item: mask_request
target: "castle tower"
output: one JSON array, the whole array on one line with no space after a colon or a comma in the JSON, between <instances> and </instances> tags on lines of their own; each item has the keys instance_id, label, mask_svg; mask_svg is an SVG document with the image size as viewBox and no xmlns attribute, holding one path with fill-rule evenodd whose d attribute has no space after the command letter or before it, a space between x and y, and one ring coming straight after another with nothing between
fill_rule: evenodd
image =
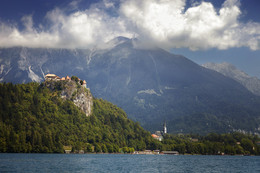
<instances>
[{"instance_id":1,"label":"castle tower","mask_svg":"<svg viewBox=\"0 0 260 173\"><path fill-rule=\"evenodd\" d=\"M167 132L166 122L165 120L163 130L163 134L166 134Z\"/></svg>"},{"instance_id":2,"label":"castle tower","mask_svg":"<svg viewBox=\"0 0 260 173\"><path fill-rule=\"evenodd\" d=\"M82 87L83 85L86 89L87 88L87 84L85 80L83 80Z\"/></svg>"}]
</instances>

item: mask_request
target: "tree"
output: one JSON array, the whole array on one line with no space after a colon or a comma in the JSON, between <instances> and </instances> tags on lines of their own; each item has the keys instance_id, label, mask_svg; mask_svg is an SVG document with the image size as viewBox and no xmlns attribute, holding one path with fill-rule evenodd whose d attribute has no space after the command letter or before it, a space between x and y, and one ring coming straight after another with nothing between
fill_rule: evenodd
<instances>
[{"instance_id":1,"label":"tree","mask_svg":"<svg viewBox=\"0 0 260 173\"><path fill-rule=\"evenodd\" d=\"M101 148L103 153L107 153L108 151L108 150L105 144L102 144Z\"/></svg>"},{"instance_id":2,"label":"tree","mask_svg":"<svg viewBox=\"0 0 260 173\"><path fill-rule=\"evenodd\" d=\"M179 153L184 154L185 152L185 146L186 148L185 143L181 143L176 145L176 149Z\"/></svg>"},{"instance_id":3,"label":"tree","mask_svg":"<svg viewBox=\"0 0 260 173\"><path fill-rule=\"evenodd\" d=\"M225 148L224 153L225 151L225 154L235 155L236 153L235 148L234 147L230 145L226 145Z\"/></svg>"},{"instance_id":4,"label":"tree","mask_svg":"<svg viewBox=\"0 0 260 173\"><path fill-rule=\"evenodd\" d=\"M88 143L85 145L85 152L93 152L92 149L92 145Z\"/></svg>"},{"instance_id":5,"label":"tree","mask_svg":"<svg viewBox=\"0 0 260 173\"><path fill-rule=\"evenodd\" d=\"M245 151L248 151L249 153L253 153L254 145L252 141L246 138L243 138L241 141L241 145Z\"/></svg>"},{"instance_id":6,"label":"tree","mask_svg":"<svg viewBox=\"0 0 260 173\"><path fill-rule=\"evenodd\" d=\"M97 153L102 152L102 149L99 144L94 144L94 148L95 146L94 151Z\"/></svg>"},{"instance_id":7,"label":"tree","mask_svg":"<svg viewBox=\"0 0 260 173\"><path fill-rule=\"evenodd\" d=\"M72 76L71 79L72 80L76 82L79 82L79 78L76 76Z\"/></svg>"},{"instance_id":8,"label":"tree","mask_svg":"<svg viewBox=\"0 0 260 173\"><path fill-rule=\"evenodd\" d=\"M8 152L7 151L7 146L6 139L2 137L0 139L0 153Z\"/></svg>"},{"instance_id":9,"label":"tree","mask_svg":"<svg viewBox=\"0 0 260 173\"><path fill-rule=\"evenodd\" d=\"M107 142L106 146L109 153L113 153L114 151L113 145L108 143Z\"/></svg>"}]
</instances>

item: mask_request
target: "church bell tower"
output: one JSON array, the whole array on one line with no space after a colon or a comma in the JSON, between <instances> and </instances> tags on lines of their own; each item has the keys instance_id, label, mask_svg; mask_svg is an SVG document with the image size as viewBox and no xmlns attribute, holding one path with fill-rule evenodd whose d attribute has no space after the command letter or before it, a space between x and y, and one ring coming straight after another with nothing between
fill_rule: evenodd
<instances>
[{"instance_id":1,"label":"church bell tower","mask_svg":"<svg viewBox=\"0 0 260 173\"><path fill-rule=\"evenodd\" d=\"M164 123L163 130L163 134L166 134L167 133L166 120Z\"/></svg>"}]
</instances>

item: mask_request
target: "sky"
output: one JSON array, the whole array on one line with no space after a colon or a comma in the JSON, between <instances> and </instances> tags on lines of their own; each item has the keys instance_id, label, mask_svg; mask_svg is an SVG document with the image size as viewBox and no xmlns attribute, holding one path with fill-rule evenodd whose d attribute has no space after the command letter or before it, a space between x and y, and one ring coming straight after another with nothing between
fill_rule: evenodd
<instances>
[{"instance_id":1,"label":"sky","mask_svg":"<svg viewBox=\"0 0 260 173\"><path fill-rule=\"evenodd\" d=\"M92 48L96 46L100 46L117 36L124 36L130 38L137 38L145 44L149 46L158 46L167 50L175 54L179 54L183 55L199 64L210 62L230 62L250 75L260 77L260 14L259 10L260 4L260 0L146 0L37 0L0 0L0 47L9 47L20 46L36 48L46 47L51 48Z\"/></svg>"}]
</instances>

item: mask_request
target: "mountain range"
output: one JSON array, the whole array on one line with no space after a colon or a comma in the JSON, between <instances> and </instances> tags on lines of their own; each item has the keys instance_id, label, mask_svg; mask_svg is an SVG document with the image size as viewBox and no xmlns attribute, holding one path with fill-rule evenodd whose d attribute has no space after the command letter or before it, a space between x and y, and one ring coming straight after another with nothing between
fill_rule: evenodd
<instances>
[{"instance_id":1,"label":"mountain range","mask_svg":"<svg viewBox=\"0 0 260 173\"><path fill-rule=\"evenodd\" d=\"M151 131L161 130L163 122L166 121L169 133L198 133L203 134L211 132L216 132L221 133L234 131L259 132L260 112L259 108L260 104L260 97L252 93L237 81L221 74L215 71L201 66L180 55L175 55L163 49L156 47L146 47L138 39L130 39L123 37L117 37L109 42L102 49L98 48L90 50L86 49L51 49L41 48L37 49L20 47L12 48L4 48L0 49L0 80L3 82L24 83L32 81L40 82L47 73L53 73L60 76L75 75L82 79L86 79L88 86L94 96L108 100L122 108L126 111L130 118L140 122L142 126Z\"/></svg>"},{"instance_id":2,"label":"mountain range","mask_svg":"<svg viewBox=\"0 0 260 173\"><path fill-rule=\"evenodd\" d=\"M207 63L202 65L202 66L216 71L222 74L235 80L241 84L254 94L260 96L260 79L259 79L256 77L252 77L247 74L244 72L238 69L233 65L226 62L222 62L224 63Z\"/></svg>"}]
</instances>

